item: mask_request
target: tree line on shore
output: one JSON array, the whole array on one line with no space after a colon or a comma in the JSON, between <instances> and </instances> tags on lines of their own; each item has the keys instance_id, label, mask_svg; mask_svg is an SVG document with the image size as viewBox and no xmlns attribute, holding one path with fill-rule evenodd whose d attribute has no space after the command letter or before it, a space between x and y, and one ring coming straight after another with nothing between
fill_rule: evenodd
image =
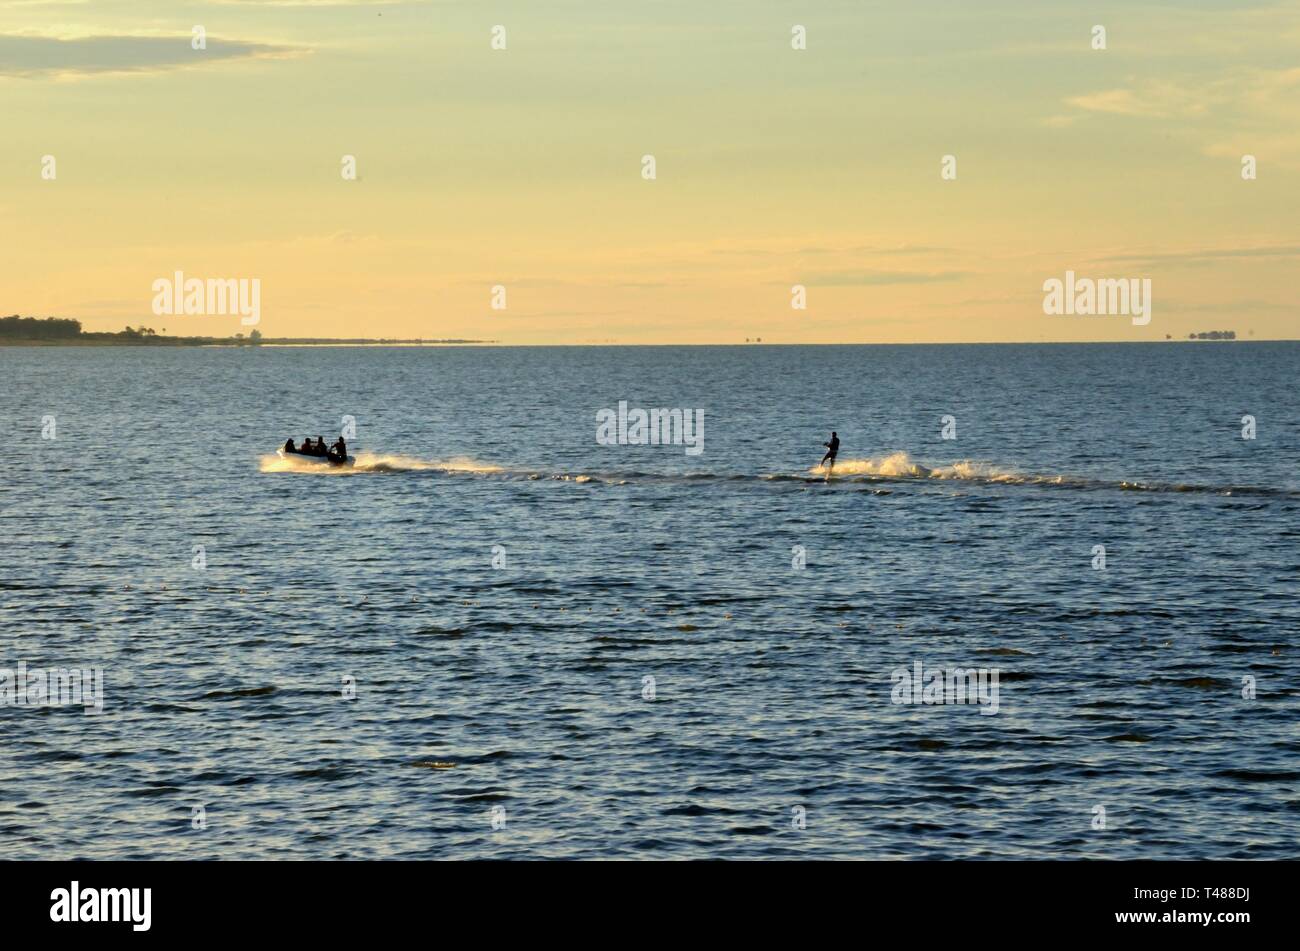
<instances>
[{"instance_id":1,"label":"tree line on shore","mask_svg":"<svg viewBox=\"0 0 1300 951\"><path fill-rule=\"evenodd\" d=\"M257 345L263 343L312 344L482 344L496 341L464 339L282 338L267 339L255 328L246 336L242 333L227 337L161 335L153 328L142 326L134 328L129 325L119 332L87 332L82 330L81 322L75 319L22 317L17 314L0 318L0 343L33 344L84 343L119 344L196 345Z\"/></svg>"},{"instance_id":2,"label":"tree line on shore","mask_svg":"<svg viewBox=\"0 0 1300 951\"><path fill-rule=\"evenodd\" d=\"M41 340L66 339L78 337L81 333L81 324L79 320L62 318L41 318L13 316L0 318L0 338Z\"/></svg>"},{"instance_id":3,"label":"tree line on shore","mask_svg":"<svg viewBox=\"0 0 1300 951\"><path fill-rule=\"evenodd\" d=\"M119 338L126 340L140 340L157 337L157 331L144 325L134 329L129 325L119 332L85 333L79 320L68 318L46 318L24 317L16 315L0 318L0 339L31 341L57 341L81 338L96 339ZM260 334L254 331L259 339Z\"/></svg>"}]
</instances>

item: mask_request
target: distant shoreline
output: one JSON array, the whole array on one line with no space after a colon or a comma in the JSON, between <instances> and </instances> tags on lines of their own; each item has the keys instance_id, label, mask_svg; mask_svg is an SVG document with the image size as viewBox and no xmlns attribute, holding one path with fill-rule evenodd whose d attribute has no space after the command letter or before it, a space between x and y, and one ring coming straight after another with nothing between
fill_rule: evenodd
<instances>
[{"instance_id":1,"label":"distant shoreline","mask_svg":"<svg viewBox=\"0 0 1300 951\"><path fill-rule=\"evenodd\" d=\"M451 338L434 339L412 338L267 338L257 329L227 337L163 335L148 327L133 328L129 325L119 332L86 332L77 319L52 317L42 318L14 315L0 318L0 346L144 346L185 347L304 346L428 346L493 344L498 341Z\"/></svg>"},{"instance_id":2,"label":"distant shoreline","mask_svg":"<svg viewBox=\"0 0 1300 951\"><path fill-rule=\"evenodd\" d=\"M259 339L183 337L157 336L145 338L126 338L112 333L103 335L87 334L75 338L53 339L11 339L0 336L0 347L92 347L152 348L201 347L226 348L289 347L410 347L487 346L513 348L662 348L687 347L765 349L789 347L864 347L1029 346L1110 346L1116 345L1227 344L1296 343L1296 338L1268 338L1225 340L1190 340L1183 338L1166 340L1034 341L862 342L790 342L738 343L720 342L698 343L628 343L612 342L590 343L509 343L497 340L451 339L316 338L265 338Z\"/></svg>"},{"instance_id":3,"label":"distant shoreline","mask_svg":"<svg viewBox=\"0 0 1300 951\"><path fill-rule=\"evenodd\" d=\"M441 346L494 344L498 341L463 339L429 339L315 338L263 338L259 339L158 336L139 338L125 338L118 334L91 334L70 338L40 339L7 339L0 336L0 346L33 347L246 347L251 348L272 346L371 346L382 347L405 346Z\"/></svg>"}]
</instances>

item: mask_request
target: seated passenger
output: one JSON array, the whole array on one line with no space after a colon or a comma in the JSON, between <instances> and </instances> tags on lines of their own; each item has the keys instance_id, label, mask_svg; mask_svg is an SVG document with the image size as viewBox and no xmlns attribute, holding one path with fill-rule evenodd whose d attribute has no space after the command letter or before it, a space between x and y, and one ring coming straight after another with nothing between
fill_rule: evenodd
<instances>
[{"instance_id":1,"label":"seated passenger","mask_svg":"<svg viewBox=\"0 0 1300 951\"><path fill-rule=\"evenodd\" d=\"M286 441L283 450L286 453L296 453L297 449L296 451L292 437Z\"/></svg>"},{"instance_id":2,"label":"seated passenger","mask_svg":"<svg viewBox=\"0 0 1300 951\"><path fill-rule=\"evenodd\" d=\"M317 435L316 441L315 454L319 456L324 457L328 455L328 452L322 436Z\"/></svg>"},{"instance_id":3,"label":"seated passenger","mask_svg":"<svg viewBox=\"0 0 1300 951\"><path fill-rule=\"evenodd\" d=\"M341 461L345 460L347 456L347 450L344 438L341 436L331 448L331 457Z\"/></svg>"}]
</instances>

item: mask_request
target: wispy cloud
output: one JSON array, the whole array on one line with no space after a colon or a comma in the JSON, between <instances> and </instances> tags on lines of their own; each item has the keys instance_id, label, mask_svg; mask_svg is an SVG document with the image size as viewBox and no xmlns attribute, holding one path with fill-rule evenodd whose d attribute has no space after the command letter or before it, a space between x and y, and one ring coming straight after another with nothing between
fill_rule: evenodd
<instances>
[{"instance_id":1,"label":"wispy cloud","mask_svg":"<svg viewBox=\"0 0 1300 951\"><path fill-rule=\"evenodd\" d=\"M842 271L808 274L801 283L818 286L857 286L868 285L873 286L940 283L960 280L968 276L966 272L956 271L931 272L909 271L888 271L863 270L859 271Z\"/></svg>"},{"instance_id":2,"label":"wispy cloud","mask_svg":"<svg viewBox=\"0 0 1300 951\"><path fill-rule=\"evenodd\" d=\"M209 0L209 2L220 5L278 7L339 7L362 6L392 6L418 4L428 0Z\"/></svg>"},{"instance_id":3,"label":"wispy cloud","mask_svg":"<svg viewBox=\"0 0 1300 951\"><path fill-rule=\"evenodd\" d=\"M1097 258L1097 262L1153 265L1166 264L1196 266L1219 261L1247 259L1280 259L1300 257L1300 245L1271 245L1250 247L1189 249L1164 252L1158 252L1118 254Z\"/></svg>"},{"instance_id":4,"label":"wispy cloud","mask_svg":"<svg viewBox=\"0 0 1300 951\"><path fill-rule=\"evenodd\" d=\"M895 256L945 254L954 253L955 249L946 247L911 245L887 246L859 246L841 248L816 246L800 248L797 253L803 255L869 254L885 256Z\"/></svg>"},{"instance_id":5,"label":"wispy cloud","mask_svg":"<svg viewBox=\"0 0 1300 951\"><path fill-rule=\"evenodd\" d=\"M1086 112L1145 117L1204 117L1223 107L1235 114L1243 109L1271 113L1283 107L1294 108L1297 91L1300 87L1300 68L1290 67L1281 69L1237 68L1210 78L1193 77L1177 80L1130 79L1126 85L1066 98L1065 104Z\"/></svg>"},{"instance_id":6,"label":"wispy cloud","mask_svg":"<svg viewBox=\"0 0 1300 951\"><path fill-rule=\"evenodd\" d=\"M1129 79L1124 85L1065 98L1064 103L1074 111L1039 120L1044 127L1067 128L1079 122L1134 119L1159 120L1169 128L1179 128L1201 140L1200 153L1213 158L1236 158L1246 154L1258 155L1261 166L1300 168L1300 71L1300 67L1279 68L1237 67L1208 76L1186 76L1173 80Z\"/></svg>"},{"instance_id":7,"label":"wispy cloud","mask_svg":"<svg viewBox=\"0 0 1300 951\"><path fill-rule=\"evenodd\" d=\"M214 62L255 58L282 57L305 52L303 48L270 43L207 37L205 50L192 49L190 36L100 35L67 38L20 34L0 34L0 77L35 78L70 78L99 75L154 72L200 66Z\"/></svg>"},{"instance_id":8,"label":"wispy cloud","mask_svg":"<svg viewBox=\"0 0 1300 951\"><path fill-rule=\"evenodd\" d=\"M1195 89L1170 82L1146 82L1135 88L1115 88L1068 98L1065 103L1085 111L1139 117L1197 116L1206 114L1213 105L1223 102L1226 98L1224 89L1203 88Z\"/></svg>"},{"instance_id":9,"label":"wispy cloud","mask_svg":"<svg viewBox=\"0 0 1300 951\"><path fill-rule=\"evenodd\" d=\"M218 5L244 6L287 7L338 7L361 6L394 6L413 3L418 4L428 0L208 0Z\"/></svg>"}]
</instances>

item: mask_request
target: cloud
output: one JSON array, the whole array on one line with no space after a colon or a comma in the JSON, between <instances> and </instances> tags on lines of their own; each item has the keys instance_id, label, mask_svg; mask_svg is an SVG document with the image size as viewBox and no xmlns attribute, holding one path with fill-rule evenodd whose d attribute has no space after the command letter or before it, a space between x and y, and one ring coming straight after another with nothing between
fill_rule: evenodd
<instances>
[{"instance_id":1,"label":"cloud","mask_svg":"<svg viewBox=\"0 0 1300 951\"><path fill-rule=\"evenodd\" d=\"M339 7L362 6L394 6L412 2L420 3L420 0L209 0L215 4L229 5L280 7Z\"/></svg>"},{"instance_id":2,"label":"cloud","mask_svg":"<svg viewBox=\"0 0 1300 951\"><path fill-rule=\"evenodd\" d=\"M1297 305L1290 302L1272 302L1259 299L1243 299L1231 298L1224 301L1208 303L1200 302L1191 302L1175 299L1165 299L1161 305L1163 312L1180 314L1189 313L1241 314L1267 311L1280 313L1297 312Z\"/></svg>"},{"instance_id":3,"label":"cloud","mask_svg":"<svg viewBox=\"0 0 1300 951\"><path fill-rule=\"evenodd\" d=\"M1283 259L1300 257L1300 245L1274 245L1237 248L1199 249L1178 250L1169 252L1122 254L1095 259L1101 263L1119 263L1152 265L1167 264L1196 266L1220 261L1246 259Z\"/></svg>"},{"instance_id":4,"label":"cloud","mask_svg":"<svg viewBox=\"0 0 1300 951\"><path fill-rule=\"evenodd\" d=\"M1212 86L1195 89L1172 82L1145 82L1138 88L1118 88L1067 98L1065 103L1085 111L1137 117L1170 117L1177 116L1192 117L1205 115L1213 105L1221 104L1226 98L1226 90Z\"/></svg>"},{"instance_id":5,"label":"cloud","mask_svg":"<svg viewBox=\"0 0 1300 951\"><path fill-rule=\"evenodd\" d=\"M917 245L899 245L895 246L858 246L837 248L833 247L806 247L798 249L797 253L802 255L875 254L883 256L909 255L948 254L954 253L954 249L946 247Z\"/></svg>"},{"instance_id":6,"label":"cloud","mask_svg":"<svg viewBox=\"0 0 1300 951\"><path fill-rule=\"evenodd\" d=\"M902 271L884 271L865 270L861 271L841 271L812 274L802 279L801 283L816 286L858 286L862 285L881 286L886 285L939 283L961 280L968 276L966 272L954 271L932 272Z\"/></svg>"},{"instance_id":7,"label":"cloud","mask_svg":"<svg viewBox=\"0 0 1300 951\"><path fill-rule=\"evenodd\" d=\"M1289 67L1281 69L1234 69L1211 79L1189 78L1181 81L1155 80L1131 81L1131 85L1068 97L1064 103L1086 112L1128 116L1170 118L1204 118L1217 111L1232 115L1247 111L1275 116L1281 108L1293 109L1300 81L1300 68Z\"/></svg>"},{"instance_id":8,"label":"cloud","mask_svg":"<svg viewBox=\"0 0 1300 951\"><path fill-rule=\"evenodd\" d=\"M97 35L69 38L20 34L0 34L0 77L37 78L66 78L113 74L154 72L204 65L215 61L288 56L303 52L302 48L275 44L207 37L205 50L192 50L190 36Z\"/></svg>"},{"instance_id":9,"label":"cloud","mask_svg":"<svg viewBox=\"0 0 1300 951\"><path fill-rule=\"evenodd\" d=\"M1181 129L1189 136L1200 140L1200 153L1212 158L1237 158L1248 153L1259 157L1261 166L1300 169L1300 67L1281 68L1235 67L1211 77L1188 77L1176 82L1131 79L1123 86L1070 97L1063 101L1075 112L1040 120L1046 127L1067 128L1077 121L1110 117L1163 120L1167 129Z\"/></svg>"}]
</instances>

